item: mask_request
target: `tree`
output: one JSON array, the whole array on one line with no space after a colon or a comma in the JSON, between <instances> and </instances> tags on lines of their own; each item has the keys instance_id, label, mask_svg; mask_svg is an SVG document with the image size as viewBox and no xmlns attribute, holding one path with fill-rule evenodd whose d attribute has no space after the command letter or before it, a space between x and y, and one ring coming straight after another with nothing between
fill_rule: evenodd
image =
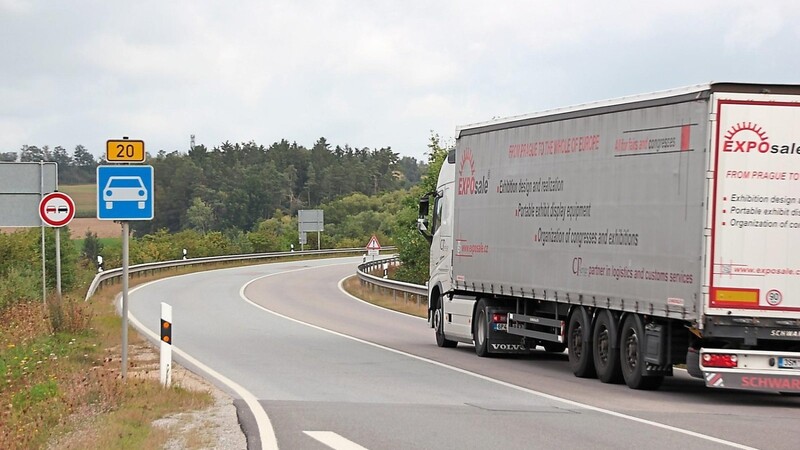
<instances>
[{"instance_id":1,"label":"tree","mask_svg":"<svg viewBox=\"0 0 800 450\"><path fill-rule=\"evenodd\" d=\"M97 234L87 230L85 234L81 255L89 264L96 264L98 255L100 255L103 250L103 245L98 238Z\"/></svg>"},{"instance_id":2,"label":"tree","mask_svg":"<svg viewBox=\"0 0 800 450\"><path fill-rule=\"evenodd\" d=\"M187 220L190 226L204 234L211 228L215 220L214 217L213 209L199 197L195 197L192 202L192 204L187 211Z\"/></svg>"},{"instance_id":3,"label":"tree","mask_svg":"<svg viewBox=\"0 0 800 450\"><path fill-rule=\"evenodd\" d=\"M0 154L0 161L5 162L16 162L18 156L17 152L3 152L1 153Z\"/></svg>"},{"instance_id":4,"label":"tree","mask_svg":"<svg viewBox=\"0 0 800 450\"><path fill-rule=\"evenodd\" d=\"M297 241L298 236L296 219L290 216L282 214L280 211L276 211L272 218L261 222L255 231L251 232L247 236L251 243L255 252L259 252L286 251L290 249L292 244Z\"/></svg>"},{"instance_id":5,"label":"tree","mask_svg":"<svg viewBox=\"0 0 800 450\"><path fill-rule=\"evenodd\" d=\"M419 284L424 284L428 278L429 258L429 243L419 233L416 228L417 208L419 198L426 193L435 190L439 172L452 146L443 147L439 136L435 134L430 137L428 146L430 150L428 162L428 171L418 186L411 190L411 194L407 199L404 208L397 214L394 230L396 236L399 256L403 264L398 269L395 276L399 279L408 282Z\"/></svg>"},{"instance_id":6,"label":"tree","mask_svg":"<svg viewBox=\"0 0 800 450\"><path fill-rule=\"evenodd\" d=\"M57 163L60 170L72 166L72 158L62 146L56 146L53 151L51 156L53 161Z\"/></svg>"},{"instance_id":7,"label":"tree","mask_svg":"<svg viewBox=\"0 0 800 450\"><path fill-rule=\"evenodd\" d=\"M83 145L77 145L74 150L73 155L73 161L75 166L82 167L94 167L97 163L93 155L87 151Z\"/></svg>"},{"instance_id":8,"label":"tree","mask_svg":"<svg viewBox=\"0 0 800 450\"><path fill-rule=\"evenodd\" d=\"M38 162L45 161L45 154L43 150L36 146L23 145L20 152L20 162Z\"/></svg>"},{"instance_id":9,"label":"tree","mask_svg":"<svg viewBox=\"0 0 800 450\"><path fill-rule=\"evenodd\" d=\"M421 178L421 174L423 169L420 163L415 158L406 156L400 159L397 165L400 171L404 176L406 181L412 184L416 184Z\"/></svg>"}]
</instances>

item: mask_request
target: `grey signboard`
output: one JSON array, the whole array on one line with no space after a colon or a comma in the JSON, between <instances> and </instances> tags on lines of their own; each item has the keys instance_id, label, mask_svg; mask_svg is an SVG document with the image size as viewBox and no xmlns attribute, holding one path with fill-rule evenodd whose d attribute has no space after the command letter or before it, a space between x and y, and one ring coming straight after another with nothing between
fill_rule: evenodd
<instances>
[{"instance_id":1,"label":"grey signboard","mask_svg":"<svg viewBox=\"0 0 800 450\"><path fill-rule=\"evenodd\" d=\"M697 101L552 120L461 136L456 147L454 218L448 216L446 204L441 221L455 220L453 276L470 286L484 286L488 290L552 296L556 298L612 299L635 299L661 305L670 301L689 304L700 290L707 179L705 169L708 128L708 103Z\"/></svg>"},{"instance_id":2,"label":"grey signboard","mask_svg":"<svg viewBox=\"0 0 800 450\"><path fill-rule=\"evenodd\" d=\"M319 232L323 231L324 225L323 210L298 210L298 230L300 233L307 232Z\"/></svg>"},{"instance_id":3,"label":"grey signboard","mask_svg":"<svg viewBox=\"0 0 800 450\"><path fill-rule=\"evenodd\" d=\"M11 163L1 162L0 167L0 226L7 227L37 227L43 225L38 211L39 203L43 195L56 191L58 187L57 164L53 162L33 163Z\"/></svg>"}]
</instances>

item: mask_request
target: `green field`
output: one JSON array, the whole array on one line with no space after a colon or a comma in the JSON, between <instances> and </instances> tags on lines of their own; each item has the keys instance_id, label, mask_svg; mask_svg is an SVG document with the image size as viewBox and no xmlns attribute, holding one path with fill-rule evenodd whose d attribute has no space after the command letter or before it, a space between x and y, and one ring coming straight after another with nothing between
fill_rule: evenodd
<instances>
[{"instance_id":1,"label":"green field","mask_svg":"<svg viewBox=\"0 0 800 450\"><path fill-rule=\"evenodd\" d=\"M70 196L76 204L76 217L81 218L92 218L96 217L96 203L97 199L96 186L95 184L84 184L80 185L65 185L59 186L59 190Z\"/></svg>"},{"instance_id":2,"label":"green field","mask_svg":"<svg viewBox=\"0 0 800 450\"><path fill-rule=\"evenodd\" d=\"M121 253L121 238L117 237L109 238L101 238L97 238L102 245L104 249L114 249L119 248ZM81 237L71 239L76 249L80 252L82 251L85 238Z\"/></svg>"}]
</instances>

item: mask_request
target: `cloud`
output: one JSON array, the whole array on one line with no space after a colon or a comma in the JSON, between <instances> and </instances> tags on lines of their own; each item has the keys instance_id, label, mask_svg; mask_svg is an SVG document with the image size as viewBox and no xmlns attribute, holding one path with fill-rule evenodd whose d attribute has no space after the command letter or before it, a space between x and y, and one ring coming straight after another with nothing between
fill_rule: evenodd
<instances>
[{"instance_id":1,"label":"cloud","mask_svg":"<svg viewBox=\"0 0 800 450\"><path fill-rule=\"evenodd\" d=\"M785 10L780 10L766 2L757 8L746 11L739 11L731 22L727 32L724 37L725 46L728 51L734 53L744 50L752 51L764 46L768 41L778 35L784 27L783 15Z\"/></svg>"},{"instance_id":2,"label":"cloud","mask_svg":"<svg viewBox=\"0 0 800 450\"><path fill-rule=\"evenodd\" d=\"M0 47L0 131L0 151L16 150L23 145L84 146L99 155L106 139L125 135L146 140L149 149L186 150L190 133L207 146L252 140L265 145L284 138L308 146L323 135L334 145L377 148L389 146L405 155L423 158L430 131L451 137L456 125L719 79L749 81L795 82L800 58L794 23L800 19L800 7L787 0L753 3L741 1L608 2L430 1L289 0L225 2L201 1L111 3L98 1L61 2L0 0L0 38L12 44Z\"/></svg>"}]
</instances>

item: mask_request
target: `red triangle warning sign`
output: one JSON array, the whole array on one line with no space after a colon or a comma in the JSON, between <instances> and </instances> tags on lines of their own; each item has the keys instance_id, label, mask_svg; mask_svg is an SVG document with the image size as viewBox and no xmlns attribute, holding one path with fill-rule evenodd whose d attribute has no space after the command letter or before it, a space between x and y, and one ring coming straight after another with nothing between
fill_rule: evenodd
<instances>
[{"instance_id":1,"label":"red triangle warning sign","mask_svg":"<svg viewBox=\"0 0 800 450\"><path fill-rule=\"evenodd\" d=\"M371 250L379 250L381 247L375 235L372 235L366 247L366 249Z\"/></svg>"}]
</instances>

